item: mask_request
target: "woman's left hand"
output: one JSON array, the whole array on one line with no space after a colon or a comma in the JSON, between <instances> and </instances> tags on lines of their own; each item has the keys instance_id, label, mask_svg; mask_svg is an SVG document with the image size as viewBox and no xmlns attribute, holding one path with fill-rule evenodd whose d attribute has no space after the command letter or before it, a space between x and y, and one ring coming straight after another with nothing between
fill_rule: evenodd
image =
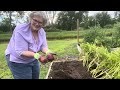
<instances>
[{"instance_id":1,"label":"woman's left hand","mask_svg":"<svg viewBox=\"0 0 120 90\"><path fill-rule=\"evenodd\" d=\"M46 57L48 61L53 61L55 59L53 53L52 55L51 53L46 56Z\"/></svg>"}]
</instances>

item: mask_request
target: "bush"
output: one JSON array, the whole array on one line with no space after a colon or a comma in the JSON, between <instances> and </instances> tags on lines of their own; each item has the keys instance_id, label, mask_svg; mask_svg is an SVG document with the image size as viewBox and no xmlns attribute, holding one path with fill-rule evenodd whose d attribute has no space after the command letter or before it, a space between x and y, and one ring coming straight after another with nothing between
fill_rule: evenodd
<instances>
[{"instance_id":1,"label":"bush","mask_svg":"<svg viewBox=\"0 0 120 90\"><path fill-rule=\"evenodd\" d=\"M111 47L113 48L120 47L120 22L117 22L116 25L115 23L113 29L114 27L115 31L112 36L112 43Z\"/></svg>"},{"instance_id":2,"label":"bush","mask_svg":"<svg viewBox=\"0 0 120 90\"><path fill-rule=\"evenodd\" d=\"M0 30L0 34L4 32Z\"/></svg>"},{"instance_id":3,"label":"bush","mask_svg":"<svg viewBox=\"0 0 120 90\"><path fill-rule=\"evenodd\" d=\"M113 25L109 24L108 24L103 27L108 29L110 28L113 28Z\"/></svg>"},{"instance_id":4,"label":"bush","mask_svg":"<svg viewBox=\"0 0 120 90\"><path fill-rule=\"evenodd\" d=\"M105 35L104 33L101 33L99 28L95 28L97 29L93 28L95 29L91 30L84 35L84 42L92 43L93 44L97 38L98 39L100 40L101 38L101 40L104 39Z\"/></svg>"},{"instance_id":5,"label":"bush","mask_svg":"<svg viewBox=\"0 0 120 90\"><path fill-rule=\"evenodd\" d=\"M0 24L0 33L9 32L10 32L10 27L7 25L2 24L1 26ZM12 32L14 30L15 26L14 24L12 27Z\"/></svg>"},{"instance_id":6,"label":"bush","mask_svg":"<svg viewBox=\"0 0 120 90\"><path fill-rule=\"evenodd\" d=\"M46 28L45 31L48 32L58 32L62 31L62 30L54 28Z\"/></svg>"}]
</instances>

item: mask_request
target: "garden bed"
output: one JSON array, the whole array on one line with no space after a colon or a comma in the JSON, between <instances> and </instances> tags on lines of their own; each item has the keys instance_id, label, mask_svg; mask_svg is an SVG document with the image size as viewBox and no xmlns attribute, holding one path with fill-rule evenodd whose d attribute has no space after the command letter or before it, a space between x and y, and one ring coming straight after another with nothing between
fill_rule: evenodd
<instances>
[{"instance_id":1,"label":"garden bed","mask_svg":"<svg viewBox=\"0 0 120 90\"><path fill-rule=\"evenodd\" d=\"M52 62L50 66L47 74L46 79L93 79L93 78L88 71L86 67L83 67L83 65L81 61L75 60L66 60L62 61L56 61Z\"/></svg>"}]
</instances>

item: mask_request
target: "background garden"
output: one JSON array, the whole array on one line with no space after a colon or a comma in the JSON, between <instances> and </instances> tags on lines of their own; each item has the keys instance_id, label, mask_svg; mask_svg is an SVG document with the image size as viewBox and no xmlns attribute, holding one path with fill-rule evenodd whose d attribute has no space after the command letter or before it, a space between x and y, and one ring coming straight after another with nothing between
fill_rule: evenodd
<instances>
[{"instance_id":1,"label":"background garden","mask_svg":"<svg viewBox=\"0 0 120 90\"><path fill-rule=\"evenodd\" d=\"M49 20L48 24L44 27L47 35L48 45L50 49L57 53L57 57L59 60L63 58L70 57L79 57L78 61L79 60L83 62L83 66L87 67L88 71L91 73L92 77L99 79L119 79L120 77L120 49L119 51L120 43L120 12L118 11L114 11L114 17L111 17L111 15L109 15L107 11L101 12L99 12L92 16L89 16L89 11L44 11L44 12L46 16ZM21 11L0 11L1 22L0 25L0 78L3 79L11 79L13 78L6 64L5 55L4 57L4 52L6 48L11 36L15 26L19 23L24 23L28 21L27 14L29 14L29 12ZM44 79L48 71L48 70L50 63L48 63L44 65L41 65L41 70L40 79ZM81 46L83 52L80 55L77 49L77 33L78 35L77 28L77 19L79 19L80 24L79 28L79 32L80 36L79 37L80 48Z\"/></svg>"}]
</instances>

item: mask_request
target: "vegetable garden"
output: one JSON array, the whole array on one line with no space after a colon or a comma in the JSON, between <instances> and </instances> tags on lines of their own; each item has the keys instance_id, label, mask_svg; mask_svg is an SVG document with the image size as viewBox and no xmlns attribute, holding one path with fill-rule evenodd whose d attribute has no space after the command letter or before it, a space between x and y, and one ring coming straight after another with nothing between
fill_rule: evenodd
<instances>
[{"instance_id":1,"label":"vegetable garden","mask_svg":"<svg viewBox=\"0 0 120 90\"><path fill-rule=\"evenodd\" d=\"M62 38L64 40L48 40L49 48L56 52L57 52L58 56L56 60L55 61L51 63L47 63L46 65L42 65L41 68L41 75L40 79L42 79L46 78L46 75L49 74L47 78L49 79L51 77L58 79L101 79L120 79L120 47L120 24L118 23L119 24L115 24L114 28L112 29L107 30L98 28L94 28L90 30L79 31L84 33L80 33L81 37L80 38L80 47L82 48L82 52L79 56L79 53L76 47L76 36L74 36L78 33L73 33L73 32L70 34L66 32L68 36L64 36L63 32L60 32L63 34L58 34L58 36L56 36L56 38L61 37L58 39ZM5 60L4 53L5 47L6 49L7 44L0 44L0 78L3 79L12 79L11 73L7 67ZM51 34L47 33L47 37L49 38ZM54 72L53 72L48 69L52 68ZM55 38L51 36L52 39L56 39ZM56 67L54 63L56 63L57 66ZM73 38L68 38L71 36ZM68 63L70 61L73 63ZM2 36L0 36L0 37L4 37ZM60 61L61 63L58 62ZM47 72L50 71L49 73ZM58 73L59 71L59 75ZM57 74L57 78L56 76Z\"/></svg>"}]
</instances>

